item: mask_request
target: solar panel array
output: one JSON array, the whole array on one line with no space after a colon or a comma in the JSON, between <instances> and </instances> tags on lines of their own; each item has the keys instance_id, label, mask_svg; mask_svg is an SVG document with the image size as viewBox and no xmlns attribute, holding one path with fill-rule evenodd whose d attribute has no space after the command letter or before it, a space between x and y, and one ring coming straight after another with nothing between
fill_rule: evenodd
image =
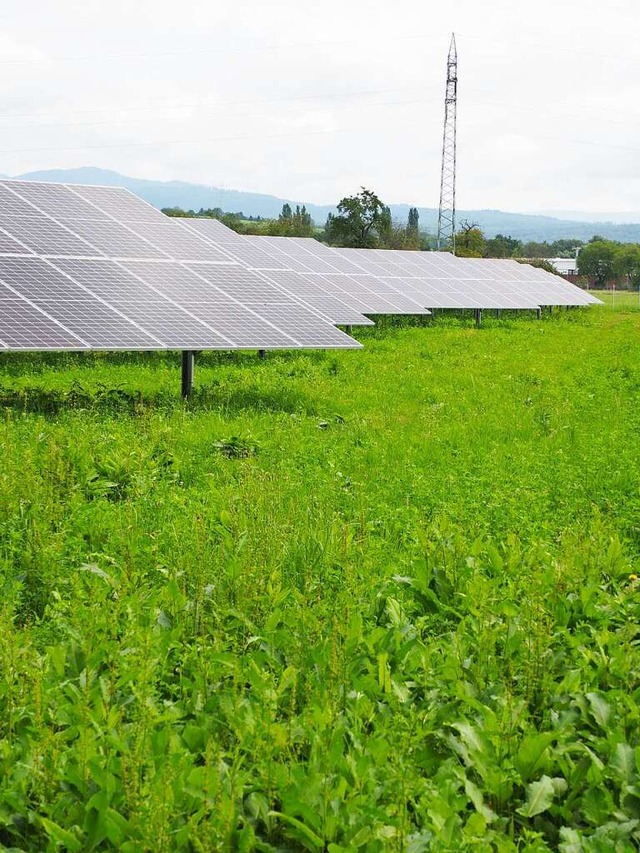
<instances>
[{"instance_id":1,"label":"solar panel array","mask_svg":"<svg viewBox=\"0 0 640 853\"><path fill-rule=\"evenodd\" d=\"M506 282L509 286L522 292L534 291L540 304L546 306L583 306L595 304L601 304L601 301L588 292L576 286L557 275L528 264L522 264L510 259L467 259L469 267L480 271L485 275L490 276L495 281Z\"/></svg>"},{"instance_id":2,"label":"solar panel array","mask_svg":"<svg viewBox=\"0 0 640 853\"><path fill-rule=\"evenodd\" d=\"M433 308L532 309L548 305L589 305L600 301L556 275L512 260L464 259L446 253L330 248L311 238L255 237L239 235L216 220L205 218L171 219L125 189L0 180L0 349L183 349L351 348L360 346L335 325L369 325L373 314L428 314Z\"/></svg>"},{"instance_id":3,"label":"solar panel array","mask_svg":"<svg viewBox=\"0 0 640 853\"><path fill-rule=\"evenodd\" d=\"M321 303L322 298L336 298L365 315L428 313L428 309L504 309L535 310L546 305L585 305L599 303L595 297L559 277L519 262L457 258L448 253L419 252L403 250L349 249L331 248L312 238L241 236L214 219L179 219L183 227L199 234L234 257L278 282L291 294ZM356 323L334 308L334 302L325 312L337 323Z\"/></svg>"},{"instance_id":4,"label":"solar panel array","mask_svg":"<svg viewBox=\"0 0 640 853\"><path fill-rule=\"evenodd\" d=\"M344 275L344 263L329 254L331 250L312 239L280 237L253 237L237 235L233 239L223 233L219 221L211 228L207 219L181 219L180 224L206 235L208 239L234 253L235 257L259 270L273 281L281 284L292 294L298 294L322 308L336 323L350 325L362 324L367 321L361 315L402 314L430 314L428 309L409 295L385 284L372 275L366 274L356 266L350 265L348 271L356 276ZM335 308L338 304L349 307L349 314Z\"/></svg>"},{"instance_id":5,"label":"solar panel array","mask_svg":"<svg viewBox=\"0 0 640 853\"><path fill-rule=\"evenodd\" d=\"M360 345L336 328L326 315L288 294L209 241L176 226L175 222L124 189L0 180L0 349L22 350L91 349L195 350L199 349L354 348Z\"/></svg>"},{"instance_id":6,"label":"solar panel array","mask_svg":"<svg viewBox=\"0 0 640 853\"><path fill-rule=\"evenodd\" d=\"M472 270L465 265L465 259L457 258L449 254L405 251L401 250L334 249L329 251L338 254L347 262L358 264L365 272L378 277L388 285L407 295L429 308L448 309L516 309L535 310L540 306L535 289L513 286L508 279L486 275L480 270Z\"/></svg>"}]
</instances>

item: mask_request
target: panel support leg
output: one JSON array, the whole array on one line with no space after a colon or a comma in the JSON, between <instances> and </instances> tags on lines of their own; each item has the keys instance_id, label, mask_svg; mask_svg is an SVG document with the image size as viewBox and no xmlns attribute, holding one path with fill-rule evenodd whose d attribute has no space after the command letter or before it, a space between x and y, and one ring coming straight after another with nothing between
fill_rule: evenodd
<instances>
[{"instance_id":1,"label":"panel support leg","mask_svg":"<svg viewBox=\"0 0 640 853\"><path fill-rule=\"evenodd\" d=\"M347 335L351 335L352 333L352 327L349 323L347 326L346 324L346 333Z\"/></svg>"},{"instance_id":2,"label":"panel support leg","mask_svg":"<svg viewBox=\"0 0 640 853\"><path fill-rule=\"evenodd\" d=\"M182 352L182 396L185 400L190 396L193 390L193 382L195 355L195 352L190 350L186 350Z\"/></svg>"},{"instance_id":3,"label":"panel support leg","mask_svg":"<svg viewBox=\"0 0 640 853\"><path fill-rule=\"evenodd\" d=\"M478 329L481 325L482 321L482 309L475 309L475 324Z\"/></svg>"},{"instance_id":4,"label":"panel support leg","mask_svg":"<svg viewBox=\"0 0 640 853\"><path fill-rule=\"evenodd\" d=\"M266 357L266 352L264 349L260 349L259 351L258 349L258 358L261 359L265 359Z\"/></svg>"},{"instance_id":5,"label":"panel support leg","mask_svg":"<svg viewBox=\"0 0 640 853\"><path fill-rule=\"evenodd\" d=\"M542 308L540 307L539 306L536 310L536 315L538 320L541 320L542 316Z\"/></svg>"}]
</instances>

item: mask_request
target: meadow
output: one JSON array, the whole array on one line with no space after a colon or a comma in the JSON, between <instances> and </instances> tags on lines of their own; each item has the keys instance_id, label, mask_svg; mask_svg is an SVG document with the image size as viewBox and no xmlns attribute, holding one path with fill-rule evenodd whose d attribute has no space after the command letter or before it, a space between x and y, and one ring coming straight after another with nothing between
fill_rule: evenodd
<instances>
[{"instance_id":1,"label":"meadow","mask_svg":"<svg viewBox=\"0 0 640 853\"><path fill-rule=\"evenodd\" d=\"M630 852L640 845L640 417L640 310L619 300L615 305L543 316L487 317L479 330L467 319L440 316L429 326L391 323L356 332L366 349L350 353L203 354L196 365L196 394L186 405L179 400L179 354L1 355L0 365L0 846L14 851L495 851Z\"/></svg>"}]
</instances>

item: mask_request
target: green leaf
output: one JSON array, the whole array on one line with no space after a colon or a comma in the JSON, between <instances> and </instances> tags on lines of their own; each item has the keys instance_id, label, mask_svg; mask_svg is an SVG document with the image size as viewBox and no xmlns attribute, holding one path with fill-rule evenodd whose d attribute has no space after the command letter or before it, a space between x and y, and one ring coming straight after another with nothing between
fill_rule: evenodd
<instances>
[{"instance_id":1,"label":"green leaf","mask_svg":"<svg viewBox=\"0 0 640 853\"><path fill-rule=\"evenodd\" d=\"M72 833L64 829L54 822L41 816L40 820L42 825L50 839L57 845L62 846L72 853L82 850L82 844Z\"/></svg>"},{"instance_id":2,"label":"green leaf","mask_svg":"<svg viewBox=\"0 0 640 853\"><path fill-rule=\"evenodd\" d=\"M157 613L157 623L161 628L166 629L171 629L172 625L171 621L165 611L159 609Z\"/></svg>"},{"instance_id":3,"label":"green leaf","mask_svg":"<svg viewBox=\"0 0 640 853\"><path fill-rule=\"evenodd\" d=\"M548 747L557 736L551 732L529 734L523 739L514 760L514 764L523 781L528 782L541 770L547 770L549 766Z\"/></svg>"},{"instance_id":4,"label":"green leaf","mask_svg":"<svg viewBox=\"0 0 640 853\"><path fill-rule=\"evenodd\" d=\"M549 809L553 801L555 792L554 784L551 778L547 776L542 776L540 780L528 784L526 801L525 805L516 811L525 817L533 817Z\"/></svg>"},{"instance_id":5,"label":"green leaf","mask_svg":"<svg viewBox=\"0 0 640 853\"><path fill-rule=\"evenodd\" d=\"M504 562L499 552L495 546L491 543L487 543L486 548L486 552L492 567L496 572L501 571L504 567Z\"/></svg>"},{"instance_id":6,"label":"green leaf","mask_svg":"<svg viewBox=\"0 0 640 853\"><path fill-rule=\"evenodd\" d=\"M586 698L588 699L591 709L591 713L596 721L602 728L606 729L608 725L611 713L611 709L609 705L603 697L596 693L591 692L586 694Z\"/></svg>"},{"instance_id":7,"label":"green leaf","mask_svg":"<svg viewBox=\"0 0 640 853\"><path fill-rule=\"evenodd\" d=\"M579 833L575 830L567 827L560 828L560 838L562 839L558 847L559 853L583 853L584 849Z\"/></svg>"},{"instance_id":8,"label":"green leaf","mask_svg":"<svg viewBox=\"0 0 640 853\"><path fill-rule=\"evenodd\" d=\"M618 743L615 749L609 765L613 772L625 783L631 783L636 774L634 749L626 743Z\"/></svg>"},{"instance_id":9,"label":"green leaf","mask_svg":"<svg viewBox=\"0 0 640 853\"><path fill-rule=\"evenodd\" d=\"M494 811L484 803L483 795L479 788L468 779L465 782L465 790L476 810L482 817L485 824L489 823L496 819L496 815Z\"/></svg>"},{"instance_id":10,"label":"green leaf","mask_svg":"<svg viewBox=\"0 0 640 853\"><path fill-rule=\"evenodd\" d=\"M111 584L112 580L109 574L107 573L96 564L94 563L85 563L80 566L78 570L88 572L97 576Z\"/></svg>"},{"instance_id":11,"label":"green leaf","mask_svg":"<svg viewBox=\"0 0 640 853\"><path fill-rule=\"evenodd\" d=\"M605 786L598 786L588 788L580 800L580 808L583 816L589 824L595 827L604 825L613 813L615 806L612 796Z\"/></svg>"},{"instance_id":12,"label":"green leaf","mask_svg":"<svg viewBox=\"0 0 640 853\"><path fill-rule=\"evenodd\" d=\"M297 829L302 836L311 846L306 849L319 850L324 849L324 840L322 839L307 826L299 820L295 818L274 810L269 812L269 817L275 817Z\"/></svg>"},{"instance_id":13,"label":"green leaf","mask_svg":"<svg viewBox=\"0 0 640 853\"><path fill-rule=\"evenodd\" d=\"M128 823L126 818L112 808L108 808L103 816L107 837L116 848L119 848L125 837L128 831Z\"/></svg>"},{"instance_id":14,"label":"green leaf","mask_svg":"<svg viewBox=\"0 0 640 853\"><path fill-rule=\"evenodd\" d=\"M372 837L371 827L365 826L360 829L357 833L350 838L349 843L350 846L357 849L368 843Z\"/></svg>"}]
</instances>

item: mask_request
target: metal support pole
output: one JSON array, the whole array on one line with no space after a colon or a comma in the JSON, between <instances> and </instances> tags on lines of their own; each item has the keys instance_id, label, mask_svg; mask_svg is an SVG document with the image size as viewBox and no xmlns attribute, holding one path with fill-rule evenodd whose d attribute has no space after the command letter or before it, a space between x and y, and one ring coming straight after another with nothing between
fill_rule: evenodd
<instances>
[{"instance_id":1,"label":"metal support pole","mask_svg":"<svg viewBox=\"0 0 640 853\"><path fill-rule=\"evenodd\" d=\"M263 349L259 350L258 351L258 357L259 359L263 359L266 358L266 351Z\"/></svg>"},{"instance_id":2,"label":"metal support pole","mask_svg":"<svg viewBox=\"0 0 640 853\"><path fill-rule=\"evenodd\" d=\"M193 388L193 382L195 355L194 351L186 350L182 352L182 397L186 399L191 395Z\"/></svg>"},{"instance_id":3,"label":"metal support pole","mask_svg":"<svg viewBox=\"0 0 640 853\"><path fill-rule=\"evenodd\" d=\"M346 334L351 335L352 331L352 327L349 323L347 326L346 324Z\"/></svg>"},{"instance_id":4,"label":"metal support pole","mask_svg":"<svg viewBox=\"0 0 640 853\"><path fill-rule=\"evenodd\" d=\"M536 315L538 320L541 320L542 316L542 308L540 307L539 306L536 310Z\"/></svg>"},{"instance_id":5,"label":"metal support pole","mask_svg":"<svg viewBox=\"0 0 640 853\"><path fill-rule=\"evenodd\" d=\"M475 309L475 324L478 329L481 325L482 321L482 309Z\"/></svg>"},{"instance_id":6,"label":"metal support pole","mask_svg":"<svg viewBox=\"0 0 640 853\"><path fill-rule=\"evenodd\" d=\"M501 309L497 309L496 312L496 318L499 319L500 319L501 315Z\"/></svg>"}]
</instances>

